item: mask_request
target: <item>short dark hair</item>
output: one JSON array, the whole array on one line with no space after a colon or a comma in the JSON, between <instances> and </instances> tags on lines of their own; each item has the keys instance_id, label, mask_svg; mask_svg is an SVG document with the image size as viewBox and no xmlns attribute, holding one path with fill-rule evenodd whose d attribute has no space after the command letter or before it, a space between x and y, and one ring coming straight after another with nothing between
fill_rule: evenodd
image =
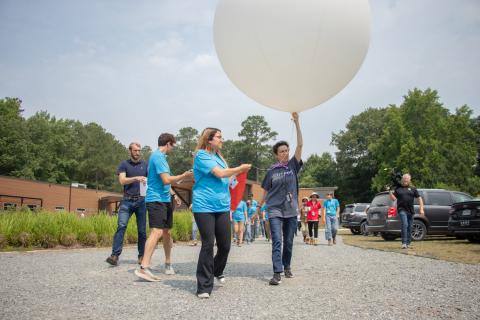
<instances>
[{"instance_id":1,"label":"short dark hair","mask_svg":"<svg viewBox=\"0 0 480 320\"><path fill-rule=\"evenodd\" d=\"M158 141L158 145L159 147L167 145L170 141L171 144L175 144L176 142L175 136L173 134L167 133L163 133L159 136Z\"/></svg>"},{"instance_id":2,"label":"short dark hair","mask_svg":"<svg viewBox=\"0 0 480 320\"><path fill-rule=\"evenodd\" d=\"M278 142L274 144L273 149L273 153L276 155L278 151L278 148L285 145L286 146L289 148L289 144L285 141L278 141Z\"/></svg>"}]
</instances>

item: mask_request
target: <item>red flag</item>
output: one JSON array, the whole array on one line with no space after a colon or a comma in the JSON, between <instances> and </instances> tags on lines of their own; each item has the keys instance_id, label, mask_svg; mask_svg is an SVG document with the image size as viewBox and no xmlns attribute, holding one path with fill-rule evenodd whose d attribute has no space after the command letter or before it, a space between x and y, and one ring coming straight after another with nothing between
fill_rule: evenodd
<instances>
[{"instance_id":1,"label":"red flag","mask_svg":"<svg viewBox=\"0 0 480 320\"><path fill-rule=\"evenodd\" d=\"M235 211L237 207L241 200L242 200L246 184L247 177L247 173L243 172L236 176L237 184L230 184L229 191L230 189L231 201L230 207L231 211Z\"/></svg>"}]
</instances>

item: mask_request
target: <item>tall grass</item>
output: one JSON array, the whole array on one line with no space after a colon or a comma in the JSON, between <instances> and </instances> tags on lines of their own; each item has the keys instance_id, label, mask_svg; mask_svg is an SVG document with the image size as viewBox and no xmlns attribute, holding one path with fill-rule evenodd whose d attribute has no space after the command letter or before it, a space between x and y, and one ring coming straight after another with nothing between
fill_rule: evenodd
<instances>
[{"instance_id":1,"label":"tall grass","mask_svg":"<svg viewBox=\"0 0 480 320\"><path fill-rule=\"evenodd\" d=\"M90 246L110 246L117 228L117 217L102 213L81 218L75 214L66 212L32 212L28 210L0 212L0 249L8 246L15 247L37 247L50 248L58 245L69 246L77 245ZM179 211L174 213L174 220L172 234L174 241L187 241L191 238L192 215L189 211ZM133 215L129 222L124 239L125 243L136 243L138 239L136 220ZM147 234L148 232L148 220L147 222Z\"/></svg>"}]
</instances>

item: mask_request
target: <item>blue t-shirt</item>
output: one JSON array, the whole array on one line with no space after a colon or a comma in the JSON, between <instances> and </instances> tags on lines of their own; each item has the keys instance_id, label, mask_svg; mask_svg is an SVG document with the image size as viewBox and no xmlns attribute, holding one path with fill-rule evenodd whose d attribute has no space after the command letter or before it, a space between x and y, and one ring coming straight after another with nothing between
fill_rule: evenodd
<instances>
[{"instance_id":1,"label":"blue t-shirt","mask_svg":"<svg viewBox=\"0 0 480 320\"><path fill-rule=\"evenodd\" d=\"M133 162L130 158L129 160L125 160L121 162L117 169L117 176L121 173L125 172L127 178L128 177L142 176L147 177L147 170L148 166L144 160L141 160L137 162ZM140 186L138 181L131 183L123 186L125 196L139 196L140 192Z\"/></svg>"},{"instance_id":2,"label":"blue t-shirt","mask_svg":"<svg viewBox=\"0 0 480 320\"><path fill-rule=\"evenodd\" d=\"M265 204L261 207L260 211L263 212L265 212L265 219L269 220L268 219L268 214L267 205Z\"/></svg>"},{"instance_id":3,"label":"blue t-shirt","mask_svg":"<svg viewBox=\"0 0 480 320\"><path fill-rule=\"evenodd\" d=\"M257 202L256 200L252 200L251 202L251 206L248 209L248 215L250 219L255 213L257 209Z\"/></svg>"},{"instance_id":4,"label":"blue t-shirt","mask_svg":"<svg viewBox=\"0 0 480 320\"><path fill-rule=\"evenodd\" d=\"M145 202L171 202L171 196L170 192L171 186L170 184L165 185L162 180L160 176L161 173L167 173L171 175L170 169L165 154L158 149L152 153L149 162L147 187Z\"/></svg>"},{"instance_id":5,"label":"blue t-shirt","mask_svg":"<svg viewBox=\"0 0 480 320\"><path fill-rule=\"evenodd\" d=\"M328 199L323 202L323 205L325 209L327 215L331 216L335 216L336 214L336 209L340 206L338 200L336 199Z\"/></svg>"},{"instance_id":6,"label":"blue t-shirt","mask_svg":"<svg viewBox=\"0 0 480 320\"><path fill-rule=\"evenodd\" d=\"M245 219L245 212L248 211L247 208L245 201L241 200L235 211L233 211L232 215L232 219L236 221L244 221Z\"/></svg>"},{"instance_id":7,"label":"blue t-shirt","mask_svg":"<svg viewBox=\"0 0 480 320\"><path fill-rule=\"evenodd\" d=\"M249 218L250 218L255 214L256 208L255 208L251 206L252 207L248 207L247 213Z\"/></svg>"},{"instance_id":8,"label":"blue t-shirt","mask_svg":"<svg viewBox=\"0 0 480 320\"><path fill-rule=\"evenodd\" d=\"M199 213L205 212L212 213L219 213L230 212L230 203L229 180L228 178L218 178L211 172L215 167L219 167L223 169L227 168L226 163L216 154L212 154L205 150L199 150L195 155L193 169L194 178L195 182L192 189L193 196L192 207L192 212Z\"/></svg>"},{"instance_id":9,"label":"blue t-shirt","mask_svg":"<svg viewBox=\"0 0 480 320\"><path fill-rule=\"evenodd\" d=\"M278 164L271 167L268 171L262 183L262 188L267 191L265 202L267 204L270 217L281 217L285 218L290 217L296 217L298 209L298 174L303 163L294 157L292 157L286 165Z\"/></svg>"}]
</instances>

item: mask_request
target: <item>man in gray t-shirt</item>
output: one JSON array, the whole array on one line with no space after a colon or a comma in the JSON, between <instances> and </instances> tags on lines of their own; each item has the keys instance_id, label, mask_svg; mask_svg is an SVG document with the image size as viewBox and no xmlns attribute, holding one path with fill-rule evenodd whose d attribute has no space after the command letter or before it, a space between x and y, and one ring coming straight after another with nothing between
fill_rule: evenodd
<instances>
[{"instance_id":1,"label":"man in gray t-shirt","mask_svg":"<svg viewBox=\"0 0 480 320\"><path fill-rule=\"evenodd\" d=\"M280 273L284 271L286 278L293 278L290 266L293 248L293 238L297 225L298 203L298 174L302 165L301 154L303 141L297 113L292 113L293 120L296 128L297 138L297 144L294 157L289 159L289 146L287 142L283 141L277 142L273 147L273 152L278 162L269 169L262 183L264 193L258 207L259 209L266 203L271 232L272 242L272 259L274 275L270 281L270 285L277 285L281 283L281 278ZM283 251L282 248L282 237L283 239Z\"/></svg>"}]
</instances>

